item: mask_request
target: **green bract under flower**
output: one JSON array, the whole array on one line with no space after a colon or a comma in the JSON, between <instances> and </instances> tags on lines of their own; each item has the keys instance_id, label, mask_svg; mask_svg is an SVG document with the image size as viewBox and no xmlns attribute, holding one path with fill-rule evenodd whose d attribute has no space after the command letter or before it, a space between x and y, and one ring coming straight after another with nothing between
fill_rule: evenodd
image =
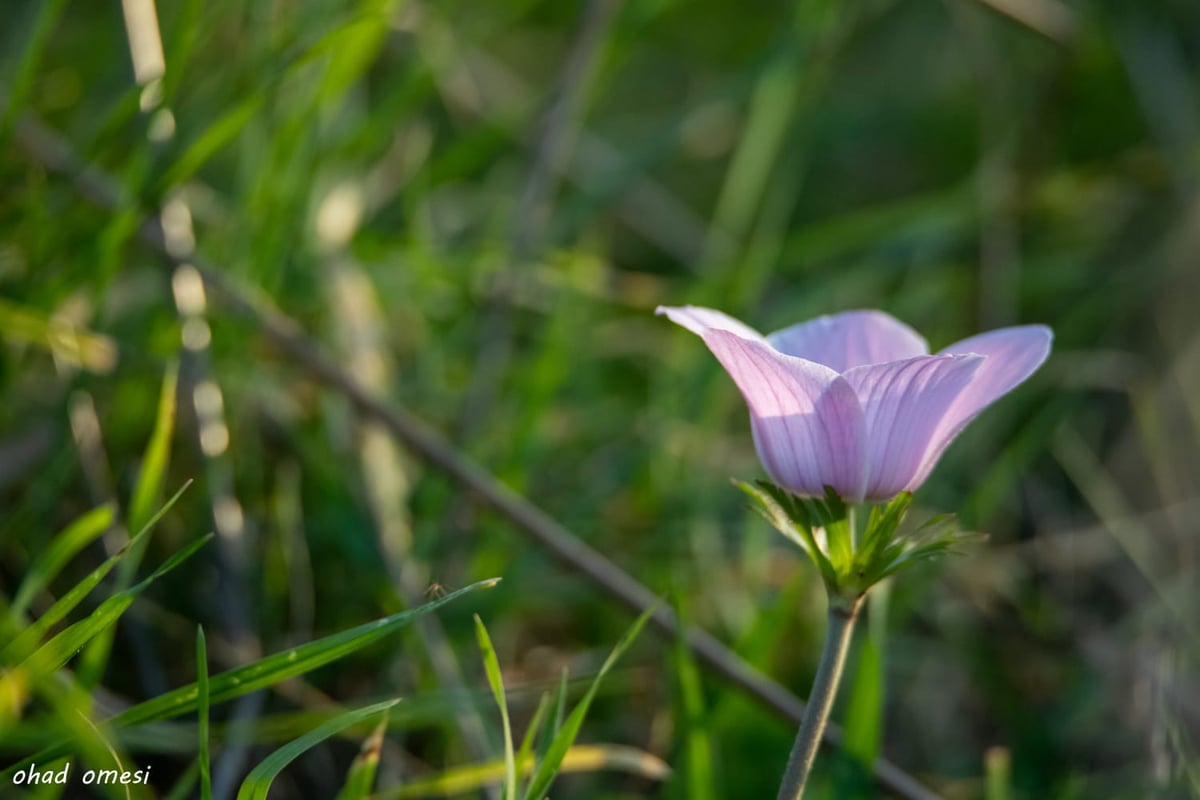
<instances>
[{"instance_id":1,"label":"green bract under flower","mask_svg":"<svg viewBox=\"0 0 1200 800\"><path fill-rule=\"evenodd\" d=\"M767 481L756 481L754 485L736 480L736 485L754 499L756 510L778 530L806 553L820 572L831 601L852 604L877 582L917 562L949 551L955 545L981 537L962 531L953 515L937 515L911 530L900 531L913 500L912 492L901 493L888 502L874 505L849 505L829 486L823 499L795 495Z\"/></svg>"}]
</instances>

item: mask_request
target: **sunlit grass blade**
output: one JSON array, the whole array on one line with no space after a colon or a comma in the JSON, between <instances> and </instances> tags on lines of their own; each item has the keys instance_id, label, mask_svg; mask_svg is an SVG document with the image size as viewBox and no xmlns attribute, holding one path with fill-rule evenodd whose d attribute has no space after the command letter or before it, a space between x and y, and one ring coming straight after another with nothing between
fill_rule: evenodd
<instances>
[{"instance_id":1,"label":"sunlit grass blade","mask_svg":"<svg viewBox=\"0 0 1200 800\"><path fill-rule=\"evenodd\" d=\"M202 626L197 626L196 641L196 657L198 720L198 762L201 800L212 800L209 743L209 695L206 642Z\"/></svg>"},{"instance_id":2,"label":"sunlit grass blade","mask_svg":"<svg viewBox=\"0 0 1200 800\"><path fill-rule=\"evenodd\" d=\"M499 664L494 647L483 623L479 616L475 614L475 622L477 641L481 651L486 675L494 697L501 714L504 742L504 758L505 768L503 797L507 800L516 800L516 772L512 733L506 698Z\"/></svg>"},{"instance_id":3,"label":"sunlit grass blade","mask_svg":"<svg viewBox=\"0 0 1200 800\"><path fill-rule=\"evenodd\" d=\"M401 701L396 699L349 711L339 715L273 752L250 772L239 790L238 800L266 800L271 784L277 775L301 754L327 739L375 714L385 711Z\"/></svg>"},{"instance_id":4,"label":"sunlit grass blade","mask_svg":"<svg viewBox=\"0 0 1200 800\"><path fill-rule=\"evenodd\" d=\"M55 537L41 555L29 568L13 599L9 614L15 625L20 625L19 617L23 614L39 591L49 584L67 563L84 548L110 528L114 521L115 509L111 504L105 504L79 517Z\"/></svg>"},{"instance_id":5,"label":"sunlit grass blade","mask_svg":"<svg viewBox=\"0 0 1200 800\"><path fill-rule=\"evenodd\" d=\"M500 579L493 578L470 585L417 608L398 613L267 657L249 665L224 672L209 680L209 703L223 702L274 684L342 658L398 630L416 618L477 589L494 586ZM113 729L169 718L195 710L199 702L199 688L193 683L132 707L108 720L107 724ZM59 745L40 752L29 760L45 762L69 752L69 746ZM60 639L56 636L54 651L46 655L60 658L69 640L73 644L78 638ZM182 552L162 567L148 581L154 578L189 554ZM23 764L15 764L0 774L0 780L4 780ZM68 629L63 635L79 636Z\"/></svg>"},{"instance_id":6,"label":"sunlit grass blade","mask_svg":"<svg viewBox=\"0 0 1200 800\"><path fill-rule=\"evenodd\" d=\"M671 773L670 767L658 757L639 749L620 745L573 745L564 755L558 768L558 773L580 773L610 770L623 772L652 780L665 780ZM502 759L452 768L432 777L411 781L401 786L384 790L374 795L374 800L410 800L414 798L435 798L456 797L498 783L504 778L506 767ZM516 763L522 776L529 774L535 765L532 755L527 755Z\"/></svg>"},{"instance_id":7,"label":"sunlit grass blade","mask_svg":"<svg viewBox=\"0 0 1200 800\"><path fill-rule=\"evenodd\" d=\"M28 657L22 664L40 674L54 671L62 667L88 642L114 624L140 594L156 580L171 571L189 558L210 540L214 534L209 534L189 544L169 558L144 580L133 586L106 599L91 615L71 625Z\"/></svg>"},{"instance_id":8,"label":"sunlit grass blade","mask_svg":"<svg viewBox=\"0 0 1200 800\"><path fill-rule=\"evenodd\" d=\"M154 428L143 456L138 478L131 496L128 515L128 523L131 530L139 530L150 520L161 493L168 464L171 438L174 428L178 371L177 364L171 363L164 374Z\"/></svg>"},{"instance_id":9,"label":"sunlit grass blade","mask_svg":"<svg viewBox=\"0 0 1200 800\"><path fill-rule=\"evenodd\" d=\"M370 736L366 739L348 771L346 780L335 800L364 800L370 796L374 788L375 778L388 721L388 714L385 710L382 718Z\"/></svg>"},{"instance_id":10,"label":"sunlit grass blade","mask_svg":"<svg viewBox=\"0 0 1200 800\"><path fill-rule=\"evenodd\" d=\"M548 750L538 765L525 795L526 800L542 800L558 772L564 757L573 744L602 680L632 643L655 609L649 609L638 618L613 649L593 680L586 693L572 711L556 734Z\"/></svg>"},{"instance_id":11,"label":"sunlit grass blade","mask_svg":"<svg viewBox=\"0 0 1200 800\"><path fill-rule=\"evenodd\" d=\"M165 371L160 392L153 432L143 454L140 471L132 493L127 521L128 530L141 530L154 515L154 509L160 497L168 463L171 438L174 427L176 404L177 366L170 364ZM79 680L86 685L92 685L99 681L108 663L115 631L111 629L92 639L78 664ZM123 590L131 584L142 563L150 539L144 537L129 543L128 552L116 569L116 590Z\"/></svg>"}]
</instances>

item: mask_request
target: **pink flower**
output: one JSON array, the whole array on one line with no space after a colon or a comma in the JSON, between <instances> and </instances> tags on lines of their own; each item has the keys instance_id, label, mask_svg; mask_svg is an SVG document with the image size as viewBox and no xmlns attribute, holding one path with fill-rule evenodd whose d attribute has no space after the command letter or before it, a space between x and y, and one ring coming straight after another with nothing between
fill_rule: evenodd
<instances>
[{"instance_id":1,"label":"pink flower","mask_svg":"<svg viewBox=\"0 0 1200 800\"><path fill-rule=\"evenodd\" d=\"M947 446L981 411L1029 377L1046 359L1052 342L1052 330L1040 324L1005 328L970 337L930 356L926 340L908 326L885 313L872 310L853 311L817 318L764 336L738 320L711 308L659 307L656 312L699 335L732 377L749 406L755 445L764 468L776 484L796 494L821 497L827 484L848 502L886 500L921 486Z\"/></svg>"}]
</instances>

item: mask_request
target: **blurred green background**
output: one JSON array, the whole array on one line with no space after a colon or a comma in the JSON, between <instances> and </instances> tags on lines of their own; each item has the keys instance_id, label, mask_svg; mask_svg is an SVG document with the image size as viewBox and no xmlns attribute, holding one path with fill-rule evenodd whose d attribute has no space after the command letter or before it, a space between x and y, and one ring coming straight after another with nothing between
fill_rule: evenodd
<instances>
[{"instance_id":1,"label":"blurred green background","mask_svg":"<svg viewBox=\"0 0 1200 800\"><path fill-rule=\"evenodd\" d=\"M195 481L158 526L139 574L212 529L218 539L136 600L107 651L88 650L63 673L116 709L195 680L194 625L204 624L214 672L497 575L503 584L446 605L436 620L214 716L257 720L241 763L214 742L214 770L236 773L314 725L322 709L398 696L378 778L381 789L501 753L497 714L486 686L471 617L486 621L503 668L517 735L564 666L576 682L593 674L632 618L602 592L385 433L228 304L135 235L165 205L168 248L195 248L241 291L285 312L372 393L426 421L470 457L787 687L804 695L815 670L825 606L814 569L751 512L728 478L760 477L741 397L699 341L651 313L657 303L715 305L766 331L835 310L878 306L917 327L936 347L998 325L1043 321L1057 332L1051 361L959 438L916 499L928 511L952 511L990 539L961 556L902 575L870 610L838 711L860 757L824 751L811 797L876 797L860 763L877 751L947 799L1200 797L1200 529L1200 6L1192 0L1081 2L1030 0L719 2L711 0L314 0L158 2L156 24L127 4L7 0L0 28L0 587L5 603L54 534L91 507L116 500L123 523L79 555L31 605L34 617L123 541L168 371L178 364L177 406L161 497ZM752 798L773 796L795 730L687 657L678 645L645 631L603 684L580 741L632 746L672 765L664 781L625 767L562 777L552 797ZM277 779L274 797L333 797L368 728L310 751ZM60 710L14 699L0 717L0 765L30 754L37 733L70 727ZM58 170L43 123L118 190L105 207L81 192L79 169ZM125 744L163 797L196 756ZM430 653L457 660L461 682L432 665ZM463 714L485 728L473 741Z\"/></svg>"}]
</instances>

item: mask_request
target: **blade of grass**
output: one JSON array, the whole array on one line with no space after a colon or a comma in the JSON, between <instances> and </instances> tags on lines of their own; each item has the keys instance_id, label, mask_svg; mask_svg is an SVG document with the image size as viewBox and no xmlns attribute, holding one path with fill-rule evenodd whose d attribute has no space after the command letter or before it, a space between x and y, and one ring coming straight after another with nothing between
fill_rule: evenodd
<instances>
[{"instance_id":1,"label":"blade of grass","mask_svg":"<svg viewBox=\"0 0 1200 800\"><path fill-rule=\"evenodd\" d=\"M556 734L561 730L566 714L566 705L568 686L568 674L565 666L560 675L560 679L553 703L550 708L550 719L551 723L542 730L537 749L539 760L547 753Z\"/></svg>"},{"instance_id":2,"label":"blade of grass","mask_svg":"<svg viewBox=\"0 0 1200 800\"><path fill-rule=\"evenodd\" d=\"M476 637L482 653L485 670L490 687L501 714L504 740L504 758L505 768L503 797L507 800L516 800L516 772L512 732L499 662L489 635L480 617L475 614Z\"/></svg>"},{"instance_id":3,"label":"blade of grass","mask_svg":"<svg viewBox=\"0 0 1200 800\"><path fill-rule=\"evenodd\" d=\"M1003 747L991 747L986 751L984 756L986 777L985 784L986 800L1008 800L1012 797L1011 784L1011 756L1009 750Z\"/></svg>"},{"instance_id":4,"label":"blade of grass","mask_svg":"<svg viewBox=\"0 0 1200 800\"><path fill-rule=\"evenodd\" d=\"M237 137L262 105L265 95L263 90L250 95L229 109L216 120L200 135L184 149L182 153L167 172L162 182L162 189L176 186L188 179L223 148Z\"/></svg>"},{"instance_id":5,"label":"blade of grass","mask_svg":"<svg viewBox=\"0 0 1200 800\"><path fill-rule=\"evenodd\" d=\"M515 757L516 764L523 764L532 757L534 743L552 705L550 693L542 693L532 718L529 723Z\"/></svg>"},{"instance_id":6,"label":"blade of grass","mask_svg":"<svg viewBox=\"0 0 1200 800\"><path fill-rule=\"evenodd\" d=\"M389 713L385 711L379 723L369 737L365 740L359 753L351 764L345 783L335 800L364 800L370 796L374 787L376 773L383 741L387 729Z\"/></svg>"},{"instance_id":7,"label":"blade of grass","mask_svg":"<svg viewBox=\"0 0 1200 800\"><path fill-rule=\"evenodd\" d=\"M194 785L197 779L199 764L198 760L194 760L183 773L172 787L162 796L162 800L185 800L194 796L192 793Z\"/></svg>"},{"instance_id":8,"label":"blade of grass","mask_svg":"<svg viewBox=\"0 0 1200 800\"><path fill-rule=\"evenodd\" d=\"M686 727L684 731L687 781L686 788L687 796L693 800L714 800L716 783L712 767L713 761L712 742L710 738L705 715L703 688L699 671L684 638L680 636L676 638L674 650L674 661L680 701ZM681 619L686 618L684 609L676 608Z\"/></svg>"},{"instance_id":9,"label":"blade of grass","mask_svg":"<svg viewBox=\"0 0 1200 800\"><path fill-rule=\"evenodd\" d=\"M210 703L223 702L312 670L348 655L387 636L406 625L416 618L475 590L494 586L500 579L494 578L472 584L421 606L355 627L294 648L271 655L245 666L226 671L209 679ZM197 701L197 686L190 684L130 708L113 718L113 726L126 726L167 719L195 710Z\"/></svg>"},{"instance_id":10,"label":"blade of grass","mask_svg":"<svg viewBox=\"0 0 1200 800\"><path fill-rule=\"evenodd\" d=\"M572 711L556 735L544 757L538 765L525 795L526 800L542 800L558 772L566 754L573 744L601 682L619 658L629 647L656 609L652 608L643 613L628 630L614 648L596 675L584 696Z\"/></svg>"},{"instance_id":11,"label":"blade of grass","mask_svg":"<svg viewBox=\"0 0 1200 800\"><path fill-rule=\"evenodd\" d=\"M9 76L10 97L0 122L0 147L7 149L12 126L17 117L24 108L48 42L66 5L66 0L55 0L42 4L31 28L24 37L25 46L14 76Z\"/></svg>"},{"instance_id":12,"label":"blade of grass","mask_svg":"<svg viewBox=\"0 0 1200 800\"><path fill-rule=\"evenodd\" d=\"M209 703L224 702L312 670L348 655L402 628L414 619L476 589L494 586L500 578L493 578L470 585L424 605L347 630L301 646L277 653L248 665L221 673L209 680ZM134 706L108 720L108 725L113 729L167 719L195 710L198 706L199 692L197 684L193 683ZM0 781L9 779L16 770L31 762L46 762L70 752L69 745L59 744L40 751L31 758L12 765L0 773Z\"/></svg>"},{"instance_id":13,"label":"blade of grass","mask_svg":"<svg viewBox=\"0 0 1200 800\"><path fill-rule=\"evenodd\" d=\"M343 713L273 752L253 769L242 784L237 796L239 800L266 800L271 784L280 772L299 756L316 745L350 727L378 713L385 711L398 703L398 698Z\"/></svg>"},{"instance_id":14,"label":"blade of grass","mask_svg":"<svg viewBox=\"0 0 1200 800\"><path fill-rule=\"evenodd\" d=\"M140 530L153 515L153 510L161 493L169 458L170 443L174 428L178 366L172 362L165 371L156 416L155 424L150 441L144 453L138 478L131 497L128 515L129 529Z\"/></svg>"},{"instance_id":15,"label":"blade of grass","mask_svg":"<svg viewBox=\"0 0 1200 800\"><path fill-rule=\"evenodd\" d=\"M190 479L176 493L119 552L109 558L73 587L32 624L0 651L0 663L16 663L24 660L43 639L49 630L71 612L120 561L141 538L146 536L156 523L174 504L191 483Z\"/></svg>"},{"instance_id":16,"label":"blade of grass","mask_svg":"<svg viewBox=\"0 0 1200 800\"><path fill-rule=\"evenodd\" d=\"M160 496L168 463L171 437L174 428L178 367L172 363L165 370L152 434L144 452L140 471L131 497L127 521L129 530L140 530L154 515L154 508ZM85 685L93 685L98 682L110 659L115 629L110 629L91 641L79 664L78 671L81 682ZM130 586L142 562L150 539L142 538L135 543L130 541L127 553L117 568L116 586L120 591Z\"/></svg>"},{"instance_id":17,"label":"blade of grass","mask_svg":"<svg viewBox=\"0 0 1200 800\"><path fill-rule=\"evenodd\" d=\"M209 693L206 642L202 626L197 626L196 641L196 661L198 716L198 739L199 749L198 758L201 800L212 800L209 743Z\"/></svg>"},{"instance_id":18,"label":"blade of grass","mask_svg":"<svg viewBox=\"0 0 1200 800\"><path fill-rule=\"evenodd\" d=\"M140 594L155 581L180 565L214 537L211 533L189 544L169 558L144 580L132 587L109 597L89 616L73 624L57 635L22 662L20 668L27 668L38 674L45 674L60 669L87 643L114 624Z\"/></svg>"},{"instance_id":19,"label":"blade of grass","mask_svg":"<svg viewBox=\"0 0 1200 800\"><path fill-rule=\"evenodd\" d=\"M30 567L15 595L8 614L14 625L20 627L20 618L38 592L50 583L67 563L85 547L101 535L113 524L115 513L113 505L105 504L79 517L53 539L48 547Z\"/></svg>"}]
</instances>

